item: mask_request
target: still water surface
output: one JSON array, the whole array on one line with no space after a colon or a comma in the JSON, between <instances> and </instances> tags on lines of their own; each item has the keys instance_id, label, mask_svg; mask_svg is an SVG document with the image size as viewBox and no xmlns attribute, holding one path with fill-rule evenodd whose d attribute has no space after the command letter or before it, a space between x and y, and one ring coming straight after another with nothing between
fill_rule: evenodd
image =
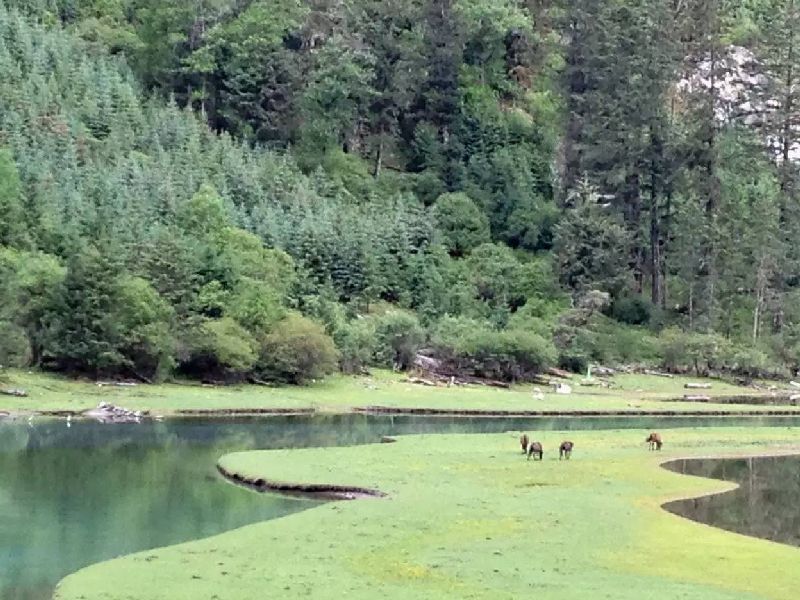
<instances>
[{"instance_id":1,"label":"still water surface","mask_svg":"<svg viewBox=\"0 0 800 600\"><path fill-rule=\"evenodd\" d=\"M706 497L672 502L665 505L665 509L690 519L731 531L793 545L800 547L800 457L794 456L732 459L697 459L674 461L664 466L679 473L736 482L740 487L733 491Z\"/></svg>"},{"instance_id":2,"label":"still water surface","mask_svg":"<svg viewBox=\"0 0 800 600\"><path fill-rule=\"evenodd\" d=\"M417 433L484 433L511 430L639 429L725 425L782 426L800 424L797 418L665 418L611 417L589 418L469 418L344 415L340 416L289 416L254 419L176 419L127 425L105 425L89 421L67 423L59 420L0 421L0 600L47 600L61 577L90 564L138 551L206 537L251 523L278 517L315 506L312 501L257 494L224 482L215 471L216 460L227 452L261 448L292 448L375 443L381 436Z\"/></svg>"}]
</instances>

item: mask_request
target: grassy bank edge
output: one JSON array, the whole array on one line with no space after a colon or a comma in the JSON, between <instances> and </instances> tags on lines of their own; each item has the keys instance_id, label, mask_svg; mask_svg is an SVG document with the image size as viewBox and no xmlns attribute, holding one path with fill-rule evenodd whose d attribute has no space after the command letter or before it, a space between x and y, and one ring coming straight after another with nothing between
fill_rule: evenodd
<instances>
[{"instance_id":1,"label":"grassy bank edge","mask_svg":"<svg viewBox=\"0 0 800 600\"><path fill-rule=\"evenodd\" d=\"M305 387L268 387L253 385L209 386L193 383L146 384L120 387L70 379L47 373L16 370L9 370L0 389L25 389L27 397L0 396L0 411L22 414L77 415L104 402L165 416L176 414L207 416L249 414L344 413L353 411L387 413L463 414L467 416L486 414L532 416L599 414L800 414L800 406L714 403L713 398L754 397L770 402L790 394L791 389L780 389L772 392L734 385L717 380L685 377L664 378L659 376L626 374L613 377L613 388L581 386L582 377L576 376L570 381L573 391L566 395L557 394L540 386L522 384L503 389L480 386L429 387L409 382L404 374L376 370L369 376L334 376ZM670 401L695 392L684 388L688 382L709 383L712 388L701 392L711 397L712 402Z\"/></svg>"}]
</instances>

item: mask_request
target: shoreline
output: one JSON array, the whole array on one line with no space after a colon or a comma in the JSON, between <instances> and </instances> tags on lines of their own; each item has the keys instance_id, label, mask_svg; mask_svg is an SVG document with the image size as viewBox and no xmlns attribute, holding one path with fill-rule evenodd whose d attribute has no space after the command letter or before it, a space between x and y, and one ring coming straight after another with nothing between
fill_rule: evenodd
<instances>
[{"instance_id":1,"label":"shoreline","mask_svg":"<svg viewBox=\"0 0 800 600\"><path fill-rule=\"evenodd\" d=\"M341 416L355 414L369 416L408 416L483 418L551 418L654 417L686 417L690 418L709 417L727 417L744 418L771 417L800 418L800 410L774 409L728 410L645 410L639 409L593 410L589 409L541 410L481 409L461 409L422 407L354 406L334 409L309 407L289 408L241 408L168 410L159 415L147 410L142 419L185 418L221 418L287 416ZM0 420L11 420L31 417L84 419L90 420L94 419L83 410L44 410L6 411L0 410Z\"/></svg>"},{"instance_id":2,"label":"shoreline","mask_svg":"<svg viewBox=\"0 0 800 600\"><path fill-rule=\"evenodd\" d=\"M684 517L666 509L665 505L670 503L701 498L728 493L739 488L740 484L731 480L711 478L683 473L670 469L666 465L681 461L704 460L733 460L755 458L771 458L794 457L800 458L800 446L796 445L781 449L777 447L763 451L751 452L747 451L704 455L689 455L667 458L658 462L659 467L678 476L693 477L728 484L730 488L722 490L706 492L698 495L683 495L671 496L667 499L660 501L661 508L676 516L696 523L707 524Z\"/></svg>"},{"instance_id":3,"label":"shoreline","mask_svg":"<svg viewBox=\"0 0 800 600\"><path fill-rule=\"evenodd\" d=\"M680 410L643 410L639 409L623 410L589 410L585 409L565 410L497 410L418 408L408 408L377 406L353 407L351 411L362 414L385 415L403 415L412 416L416 415L433 416L498 417L591 417L596 416L600 417L635 416L673 417L688 416L694 417L703 416L796 416L800 417L800 411L796 410Z\"/></svg>"},{"instance_id":4,"label":"shoreline","mask_svg":"<svg viewBox=\"0 0 800 600\"><path fill-rule=\"evenodd\" d=\"M659 508L673 517L698 525L711 528L725 533L787 546L791 548L800 548L799 546L765 537L724 528L701 520L689 518L670 509L669 505L681 502L719 496L732 493L741 488L741 483L731 480L706 477L684 473L671 469L667 465L681 461L716 460L715 461L770 458L800 458L800 446L794 446L784 449L774 449L761 452L740 452L706 455L689 456L666 459L657 463L659 467L680 477L693 477L719 483L720 489L697 494L671 496L668 500L659 500Z\"/></svg>"},{"instance_id":5,"label":"shoreline","mask_svg":"<svg viewBox=\"0 0 800 600\"><path fill-rule=\"evenodd\" d=\"M329 500L353 500L367 498L387 498L387 494L379 490L356 486L348 486L328 484L308 484L268 480L263 478L246 476L217 464L216 467L221 476L230 483L244 487L260 493L275 493L287 496Z\"/></svg>"}]
</instances>

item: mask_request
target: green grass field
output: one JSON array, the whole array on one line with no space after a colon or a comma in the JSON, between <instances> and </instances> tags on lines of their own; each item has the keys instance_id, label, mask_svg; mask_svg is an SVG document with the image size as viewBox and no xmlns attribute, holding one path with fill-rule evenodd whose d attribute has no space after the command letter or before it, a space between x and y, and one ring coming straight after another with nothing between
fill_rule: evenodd
<instances>
[{"instance_id":1,"label":"green grass field","mask_svg":"<svg viewBox=\"0 0 800 600\"><path fill-rule=\"evenodd\" d=\"M150 410L163 415L185 410L264 409L313 409L325 412L344 412L356 407L379 406L398 408L429 408L445 410L580 411L639 411L643 410L706 411L754 411L765 410L759 406L677 402L667 403L663 400L682 397L686 391L683 383L702 379L678 377L671 378L643 375L621 375L614 377L614 388L584 387L579 385L580 377L574 378L572 395L557 395L542 387L544 400L533 399L532 385L519 385L507 390L480 386L428 387L405 382L405 376L385 371L375 371L371 377L334 376L306 387L266 387L250 385L219 387L190 384L139 385L131 388L101 387L93 383L69 380L58 376L17 370L8 372L1 388L23 388L30 394L26 399L0 395L0 410L12 412L59 411L81 411L94 407L103 400L137 410ZM753 395L754 390L709 379L712 388L701 393L720 396L740 394ZM780 407L784 409L800 411L800 407Z\"/></svg>"},{"instance_id":2,"label":"green grass field","mask_svg":"<svg viewBox=\"0 0 800 600\"><path fill-rule=\"evenodd\" d=\"M187 600L191 599L246 600L254 598L394 599L453 598L515 599L525 597L553 600L599 598L640 600L644 598L721 600L746 599L796 600L800 586L800 549L735 534L687 521L659 508L664 500L728 489L728 483L677 475L659 467L659 461L675 456L800 451L800 429L713 428L664 431L665 451L648 453L640 431L541 432L546 457L542 463L527 462L518 451L516 434L403 436L397 443L355 447L242 453L221 458L223 467L248 476L287 481L377 487L390 495L386 498L336 502L199 541L143 553L93 566L64 579L56 593L57 600ZM577 444L571 461L558 461L555 450L566 434Z\"/></svg>"}]
</instances>

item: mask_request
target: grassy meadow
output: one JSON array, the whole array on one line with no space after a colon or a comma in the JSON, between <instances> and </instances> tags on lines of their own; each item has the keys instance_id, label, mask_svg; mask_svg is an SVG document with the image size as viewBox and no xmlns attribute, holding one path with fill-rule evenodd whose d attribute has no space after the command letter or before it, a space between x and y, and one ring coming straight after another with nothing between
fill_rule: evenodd
<instances>
[{"instance_id":1,"label":"grassy meadow","mask_svg":"<svg viewBox=\"0 0 800 600\"><path fill-rule=\"evenodd\" d=\"M400 437L397 443L351 447L242 453L222 457L221 466L247 476L286 481L366 486L386 491L388 498L336 502L199 541L146 552L90 567L66 578L56 591L56 600L187 600L191 599L248 600L253 598L408 599L460 598L565 600L584 598L634 599L651 598L721 600L748 599L795 600L800 586L800 549L714 529L670 514L659 507L665 500L729 489L729 483L678 475L658 467L660 462L671 457L800 451L800 430L788 428L712 428L663 431L665 446L661 453L647 452L643 431L537 432L546 449L543 462L525 461L518 448L517 432L489 435L440 435ZM558 461L557 445L567 435L576 443L572 461Z\"/></svg>"},{"instance_id":2,"label":"grassy meadow","mask_svg":"<svg viewBox=\"0 0 800 600\"><path fill-rule=\"evenodd\" d=\"M268 387L252 385L206 386L197 383L149 385L129 387L100 386L92 382L71 380L55 375L17 370L9 370L0 388L22 388L30 395L24 398L0 395L0 411L16 412L59 411L79 412L94 407L102 400L136 410L147 410L166 415L184 410L207 410L312 409L323 412L345 412L354 408L374 406L397 408L428 408L444 410L557 411L761 411L761 406L666 401L694 391L684 389L684 383L692 381L706 381L712 385L712 389L695 391L710 396L750 395L759 394L755 390L716 380L682 377L669 378L649 375L625 374L614 376L612 388L580 386L581 377L575 376L571 382L573 394L559 396L543 386L538 386L544 394L544 399L533 398L533 385L519 385L506 389L479 386L429 387L407 382L405 375L376 369L371 376L333 376L304 387ZM780 407L800 411L800 407Z\"/></svg>"}]
</instances>

